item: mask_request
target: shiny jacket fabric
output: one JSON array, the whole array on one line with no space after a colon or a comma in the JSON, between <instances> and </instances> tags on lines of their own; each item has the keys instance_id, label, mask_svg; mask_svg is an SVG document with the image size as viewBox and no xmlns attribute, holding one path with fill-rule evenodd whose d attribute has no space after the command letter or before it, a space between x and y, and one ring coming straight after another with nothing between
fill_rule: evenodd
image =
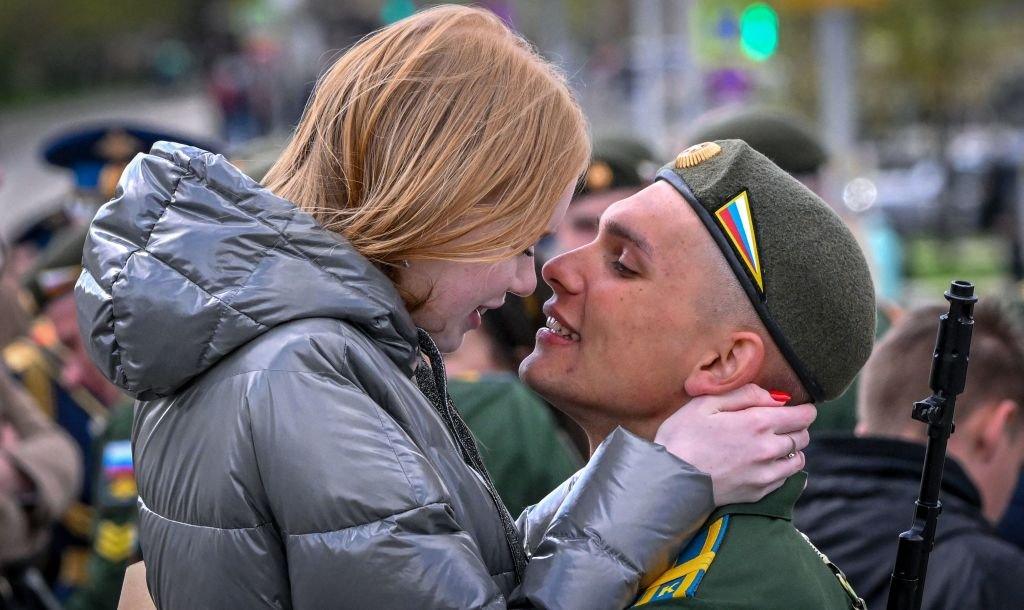
<instances>
[{"instance_id":1,"label":"shiny jacket fabric","mask_svg":"<svg viewBox=\"0 0 1024 610\"><path fill-rule=\"evenodd\" d=\"M598 450L588 466L516 521L530 561L519 584L497 511L480 478L462 459L445 424L411 379L419 357L416 330L393 285L340 237L317 226L312 218L249 179L219 156L176 144L158 143L149 155L139 155L126 169L116 195L94 219L84 253L84 270L76 288L80 327L95 363L117 384L138 398L132 448L140 496L140 540L151 594L160 608L461 608L522 606L620 609L633 599L639 586L665 569L680 543L694 532L713 507L710 478L655 445L618 429Z\"/></svg>"}]
</instances>

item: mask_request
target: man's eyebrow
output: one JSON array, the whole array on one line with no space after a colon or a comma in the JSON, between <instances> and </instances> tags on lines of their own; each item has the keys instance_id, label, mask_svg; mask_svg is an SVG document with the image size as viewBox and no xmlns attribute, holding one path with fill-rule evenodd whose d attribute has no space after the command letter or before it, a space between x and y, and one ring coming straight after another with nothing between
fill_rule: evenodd
<instances>
[{"instance_id":1,"label":"man's eyebrow","mask_svg":"<svg viewBox=\"0 0 1024 610\"><path fill-rule=\"evenodd\" d=\"M636 233L628 227L614 220L610 220L605 222L605 230L612 236L628 241L634 245L650 258L653 258L654 249L650 242Z\"/></svg>"}]
</instances>

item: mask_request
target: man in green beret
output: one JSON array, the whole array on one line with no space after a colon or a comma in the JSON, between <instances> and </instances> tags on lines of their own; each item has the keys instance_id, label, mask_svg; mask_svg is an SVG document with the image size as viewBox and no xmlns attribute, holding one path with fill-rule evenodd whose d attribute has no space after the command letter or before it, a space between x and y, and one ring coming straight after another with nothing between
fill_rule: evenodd
<instances>
[{"instance_id":1,"label":"man in green beret","mask_svg":"<svg viewBox=\"0 0 1024 610\"><path fill-rule=\"evenodd\" d=\"M790 112L766 107L745 106L723 108L710 111L698 118L687 140L688 144L725 139L739 139L744 141L817 194L821 195L823 190L823 172L829 160L828 152L813 126L804 118ZM854 233L870 244L869 263L875 271L875 279L881 281L883 295L887 290L885 286L893 286L902 272L902 263L898 243L893 243L893 234L882 216L872 215L866 225L857 218L848 216L843 219ZM819 416L811 428L811 432L852 432L856 422L857 384L853 383L840 397L819 405ZM891 325L891 318L899 313L895 305L888 304L878 309L876 338L880 338Z\"/></svg>"},{"instance_id":2,"label":"man in green beret","mask_svg":"<svg viewBox=\"0 0 1024 610\"><path fill-rule=\"evenodd\" d=\"M595 242L549 261L542 273L556 295L544 306L549 322L520 371L525 382L581 424L594 447L618 425L655 442L659 426L695 396L718 394L753 384L772 389L778 404L832 399L846 388L872 351L875 311L872 283L864 257L848 229L820 198L741 140L727 140L693 145L660 171L654 184L607 209ZM758 503L719 507L675 558L663 575L646 577L635 604L642 606L713 608L859 608L862 604L840 573L791 523L792 508L803 489L807 475L799 472ZM783 466L802 457L793 434L778 434L778 451L765 459Z\"/></svg>"},{"instance_id":3,"label":"man in green beret","mask_svg":"<svg viewBox=\"0 0 1024 610\"><path fill-rule=\"evenodd\" d=\"M597 141L587 170L577 186L576 193L555 236L555 254L566 252L591 242L597 235L600 217L611 204L631 196L648 184L656 168L653 153L641 142L627 138L606 138Z\"/></svg>"}]
</instances>

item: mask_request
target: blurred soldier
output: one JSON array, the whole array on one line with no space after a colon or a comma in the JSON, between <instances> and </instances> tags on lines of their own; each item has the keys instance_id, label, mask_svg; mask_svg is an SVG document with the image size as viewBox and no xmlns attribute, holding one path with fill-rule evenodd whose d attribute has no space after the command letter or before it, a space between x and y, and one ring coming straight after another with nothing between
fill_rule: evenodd
<instances>
[{"instance_id":1,"label":"blurred soldier","mask_svg":"<svg viewBox=\"0 0 1024 610\"><path fill-rule=\"evenodd\" d=\"M81 387L65 385L61 376L64 365L63 354L53 321L44 315L33 320L27 332L4 347L4 362L31 394L42 413L51 419L72 438L77 446L80 459L88 459L92 438L91 426L93 421L101 422L106 416L106 409L90 392ZM51 583L58 597L64 600L72 589L84 582L84 569L92 514L90 506L91 487L87 476L79 494L62 515L53 535L44 564L46 580ZM28 271L24 293L29 295L35 309L43 309L50 298L69 293L73 287L81 254L80 244L75 257L75 239L68 234L76 229L65 229L54 234Z\"/></svg>"},{"instance_id":2,"label":"blurred soldier","mask_svg":"<svg viewBox=\"0 0 1024 610\"><path fill-rule=\"evenodd\" d=\"M9 272L9 277L16 280L24 276L55 234L69 226L74 222L68 210L63 207L59 207L55 210L45 210L33 217L26 223L13 231L7 265Z\"/></svg>"},{"instance_id":3,"label":"blurred soldier","mask_svg":"<svg viewBox=\"0 0 1024 610\"><path fill-rule=\"evenodd\" d=\"M41 256L26 285L40 306L48 324L35 331L37 345L51 364L53 378L74 404L64 415L63 421L77 432L86 455L88 495L83 495L77 508L65 521L66 545L61 554L57 591L63 598L74 592L69 608L107 608L115 606L125 566L138 554L135 527L137 516L136 502L137 494L131 458L130 439L132 415L131 402L97 370L90 360L80 339L73 293L74 281L78 278L87 227L75 227L59 235Z\"/></svg>"},{"instance_id":4,"label":"blurred soldier","mask_svg":"<svg viewBox=\"0 0 1024 610\"><path fill-rule=\"evenodd\" d=\"M87 223L97 207L112 197L118 180L126 165L136 154L148 152L155 142L163 140L190 144L214 152L220 149L218 145L164 130L118 122L112 122L73 128L55 137L44 147L43 156L48 163L68 169L74 174L76 195L90 204L82 219Z\"/></svg>"},{"instance_id":5,"label":"blurred soldier","mask_svg":"<svg viewBox=\"0 0 1024 610\"><path fill-rule=\"evenodd\" d=\"M907 313L876 347L861 376L856 436L819 437L807 452L809 484L796 510L795 523L825 552L842 567L869 607L882 607L887 597L897 537L909 525L918 491L925 448L926 426L908 417L913 402L931 394L928 386L937 321L946 307L929 307ZM950 438L942 491L943 511L938 523L935 547L930 556L922 608L1024 608L1024 552L996 536L993 527L1006 508L1024 462L1024 350L1008 316L996 308L982 303L976 308L970 372L965 392L956 401L956 433Z\"/></svg>"},{"instance_id":6,"label":"blurred soldier","mask_svg":"<svg viewBox=\"0 0 1024 610\"><path fill-rule=\"evenodd\" d=\"M51 140L41 153L48 163L68 170L74 175L74 188L56 209L24 230L14 257L38 316L25 336L4 347L4 360L43 410L74 439L84 457L87 471L82 491L63 516L51 544L47 575L60 599L65 600L77 589L83 589L71 603L73 607L114 607L125 564L136 553L135 528L135 485L128 448L132 410L124 395L98 372L87 356L79 336L72 290L80 272L86 228L97 207L113 196L116 184L127 162L162 139L206 146L210 144L160 130L115 122L70 129Z\"/></svg>"},{"instance_id":7,"label":"blurred soldier","mask_svg":"<svg viewBox=\"0 0 1024 610\"><path fill-rule=\"evenodd\" d=\"M546 404L522 384L516 373L521 361L532 349L536 332L544 323L540 308L543 297L535 294L525 298L509 295L502 307L487 313L483 318L482 327L465 335L462 346L444 359L449 379L448 390L455 405L478 440L482 457L499 493L513 515L539 501L584 465L580 454L559 427Z\"/></svg>"},{"instance_id":8,"label":"blurred soldier","mask_svg":"<svg viewBox=\"0 0 1024 610\"><path fill-rule=\"evenodd\" d=\"M25 577L30 565L45 550L52 526L78 492L81 481L81 457L73 441L43 414L28 394L9 374L5 367L0 363L0 607L39 607L39 591L34 590L32 580ZM8 343L27 328L22 322L26 317L7 279L0 281L0 345ZM0 274L4 273L4 262L0 259Z\"/></svg>"},{"instance_id":9,"label":"blurred soldier","mask_svg":"<svg viewBox=\"0 0 1024 610\"><path fill-rule=\"evenodd\" d=\"M741 139L766 156L782 169L819 195L821 190L821 172L828 160L828 154L819 137L806 121L792 114L770 109L744 106L740 108L729 107L712 111L698 118L692 131L687 138L687 144L718 139Z\"/></svg>"},{"instance_id":10,"label":"blurred soldier","mask_svg":"<svg viewBox=\"0 0 1024 610\"><path fill-rule=\"evenodd\" d=\"M57 201L39 202L38 211L29 221L15 230L10 258L15 276L20 277L26 274L40 253L48 247L53 236L69 227L88 224L98 207L112 197L118 179L128 161L138 153L147 152L156 141L165 140L192 144L214 152L220 149L218 145L158 129L116 121L69 128L55 135L43 147L40 154L47 163L69 171L73 177L72 189Z\"/></svg>"},{"instance_id":11,"label":"blurred soldier","mask_svg":"<svg viewBox=\"0 0 1024 610\"><path fill-rule=\"evenodd\" d=\"M688 144L711 140L732 138L744 140L753 148L767 157L821 197L823 171L829 159L826 148L810 125L800 117L782 111L753 107L721 109L709 112L697 120L693 132L687 139ZM837 399L821 404L817 419L812 426L812 431L834 430L839 431L851 431L855 423L856 387L856 382ZM886 307L877 311L877 337L881 336L890 324L889 317L894 308ZM870 262L871 248L864 248ZM850 226L852 220L844 215L844 220ZM856 227L851 227L857 235Z\"/></svg>"},{"instance_id":12,"label":"blurred soldier","mask_svg":"<svg viewBox=\"0 0 1024 610\"><path fill-rule=\"evenodd\" d=\"M91 536L92 545L86 568L86 581L73 595L65 607L71 610L103 610L116 606L125 570L129 564L140 559L137 537L137 491L130 442L133 411L131 401L124 401L113 408L106 428L94 442L94 454L87 473L92 479L94 514Z\"/></svg>"},{"instance_id":13,"label":"blurred soldier","mask_svg":"<svg viewBox=\"0 0 1024 610\"><path fill-rule=\"evenodd\" d=\"M634 140L618 138L601 140L595 143L591 161L563 220L555 236L554 253L559 254L586 245L596 238L600 216L613 203L633 195L649 183L656 168L652 152L643 144Z\"/></svg>"}]
</instances>

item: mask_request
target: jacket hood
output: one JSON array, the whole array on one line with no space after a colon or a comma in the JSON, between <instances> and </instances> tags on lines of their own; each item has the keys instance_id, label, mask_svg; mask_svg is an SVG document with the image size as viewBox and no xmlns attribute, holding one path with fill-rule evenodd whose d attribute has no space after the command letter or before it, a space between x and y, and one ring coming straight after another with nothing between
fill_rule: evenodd
<instances>
[{"instance_id":1,"label":"jacket hood","mask_svg":"<svg viewBox=\"0 0 1024 610\"><path fill-rule=\"evenodd\" d=\"M313 218L243 174L219 155L180 144L158 142L147 155L138 155L124 171L114 198L99 210L90 228L83 255L83 271L75 288L80 331L93 361L110 380L133 396L144 400L169 395L227 355L275 326L303 318L327 317L346 321L361 330L409 375L416 356L416 329L392 283L340 236L319 226Z\"/></svg>"}]
</instances>

